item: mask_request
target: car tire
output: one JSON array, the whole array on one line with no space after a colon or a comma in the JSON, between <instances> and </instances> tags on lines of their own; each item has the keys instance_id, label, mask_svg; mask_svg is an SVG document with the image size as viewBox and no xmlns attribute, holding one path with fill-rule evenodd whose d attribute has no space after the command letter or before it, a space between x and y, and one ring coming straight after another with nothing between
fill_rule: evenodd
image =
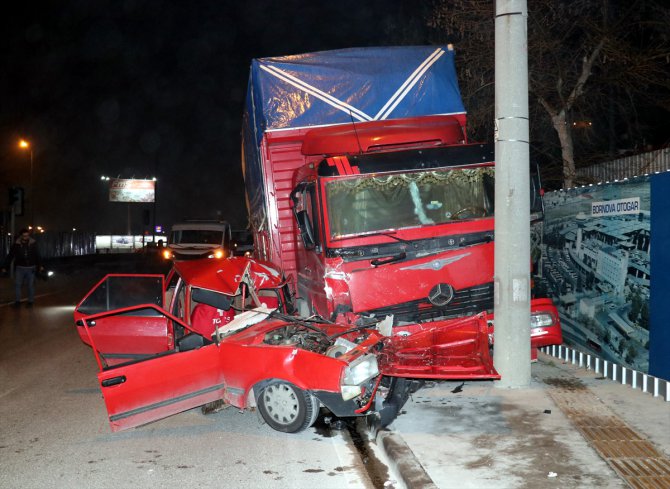
<instances>
[{"instance_id":1,"label":"car tire","mask_svg":"<svg viewBox=\"0 0 670 489\"><path fill-rule=\"evenodd\" d=\"M379 424L381 428L385 428L396 419L401 410L409 399L410 395L418 390L423 384L423 380L414 380L402 378L391 378L389 384L389 389L385 398L382 402L379 411Z\"/></svg>"},{"instance_id":2,"label":"car tire","mask_svg":"<svg viewBox=\"0 0 670 489\"><path fill-rule=\"evenodd\" d=\"M290 383L282 381L273 381L264 386L260 392L257 400L258 410L267 424L274 429L281 432L294 433L304 430L314 423L319 413L319 401L310 393L302 390Z\"/></svg>"}]
</instances>

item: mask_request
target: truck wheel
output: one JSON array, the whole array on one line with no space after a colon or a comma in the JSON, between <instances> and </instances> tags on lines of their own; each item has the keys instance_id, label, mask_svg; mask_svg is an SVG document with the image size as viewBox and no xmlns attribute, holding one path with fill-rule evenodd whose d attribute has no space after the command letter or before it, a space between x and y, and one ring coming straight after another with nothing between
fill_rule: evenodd
<instances>
[{"instance_id":1,"label":"truck wheel","mask_svg":"<svg viewBox=\"0 0 670 489\"><path fill-rule=\"evenodd\" d=\"M312 425L318 416L319 412L319 401L310 393L302 390L292 384L282 381L273 381L265 386L261 391L257 401L259 411L264 420L275 430L288 433L293 433L301 431Z\"/></svg>"}]
</instances>

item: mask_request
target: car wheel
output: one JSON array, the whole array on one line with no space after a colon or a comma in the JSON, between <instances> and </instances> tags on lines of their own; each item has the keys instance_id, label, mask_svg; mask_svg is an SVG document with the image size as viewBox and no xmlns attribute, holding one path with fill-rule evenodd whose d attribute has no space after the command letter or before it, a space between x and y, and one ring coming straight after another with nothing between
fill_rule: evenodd
<instances>
[{"instance_id":1,"label":"car wheel","mask_svg":"<svg viewBox=\"0 0 670 489\"><path fill-rule=\"evenodd\" d=\"M318 416L318 400L312 395L287 382L277 381L268 384L261 390L257 403L259 411L264 420L275 430L288 433L293 433L301 431L312 425Z\"/></svg>"},{"instance_id":2,"label":"car wheel","mask_svg":"<svg viewBox=\"0 0 670 489\"><path fill-rule=\"evenodd\" d=\"M384 428L394 421L412 393L416 392L423 384L423 380L413 380L402 378L391 378L389 384L388 391L381 404L381 409L379 409L380 421L380 427Z\"/></svg>"}]
</instances>

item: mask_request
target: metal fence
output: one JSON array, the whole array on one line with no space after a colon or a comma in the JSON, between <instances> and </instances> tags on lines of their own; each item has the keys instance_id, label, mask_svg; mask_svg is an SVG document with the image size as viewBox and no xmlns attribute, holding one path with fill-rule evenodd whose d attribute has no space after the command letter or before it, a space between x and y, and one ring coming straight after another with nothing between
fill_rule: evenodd
<instances>
[{"instance_id":1,"label":"metal fence","mask_svg":"<svg viewBox=\"0 0 670 489\"><path fill-rule=\"evenodd\" d=\"M592 183L607 182L629 178L649 174L663 172L670 170L670 147L658 150L637 154L577 169L577 180Z\"/></svg>"},{"instance_id":2,"label":"metal fence","mask_svg":"<svg viewBox=\"0 0 670 489\"><path fill-rule=\"evenodd\" d=\"M41 258L45 259L92 254L96 254L95 238L95 234L91 233L73 232L46 232L35 235ZM5 260L10 248L16 237L10 236L8 232L4 231L0 240L0 263Z\"/></svg>"},{"instance_id":3,"label":"metal fence","mask_svg":"<svg viewBox=\"0 0 670 489\"><path fill-rule=\"evenodd\" d=\"M77 232L45 232L36 236L40 252L40 256L44 259L72 256L78 256L96 253L96 241L95 234L91 233Z\"/></svg>"}]
</instances>

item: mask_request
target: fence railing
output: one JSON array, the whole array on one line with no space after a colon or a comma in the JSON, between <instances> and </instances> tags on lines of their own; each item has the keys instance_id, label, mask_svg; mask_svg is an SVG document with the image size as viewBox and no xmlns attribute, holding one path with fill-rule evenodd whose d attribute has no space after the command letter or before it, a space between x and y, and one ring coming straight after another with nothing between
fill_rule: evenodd
<instances>
[{"instance_id":1,"label":"fence railing","mask_svg":"<svg viewBox=\"0 0 670 489\"><path fill-rule=\"evenodd\" d=\"M664 399L666 402L670 402L670 384L667 380L652 376L648 374L628 368L614 362L605 360L597 356L579 351L579 350L562 345L555 345L541 348L542 352L570 363L579 367L591 370L605 378L610 379L623 385L628 385L634 389L639 389L656 397Z\"/></svg>"},{"instance_id":2,"label":"fence railing","mask_svg":"<svg viewBox=\"0 0 670 489\"><path fill-rule=\"evenodd\" d=\"M577 169L577 180L584 182L591 183L607 182L616 180L620 180L660 172L664 172L670 170L670 147L653 151L624 157L609 161Z\"/></svg>"}]
</instances>

